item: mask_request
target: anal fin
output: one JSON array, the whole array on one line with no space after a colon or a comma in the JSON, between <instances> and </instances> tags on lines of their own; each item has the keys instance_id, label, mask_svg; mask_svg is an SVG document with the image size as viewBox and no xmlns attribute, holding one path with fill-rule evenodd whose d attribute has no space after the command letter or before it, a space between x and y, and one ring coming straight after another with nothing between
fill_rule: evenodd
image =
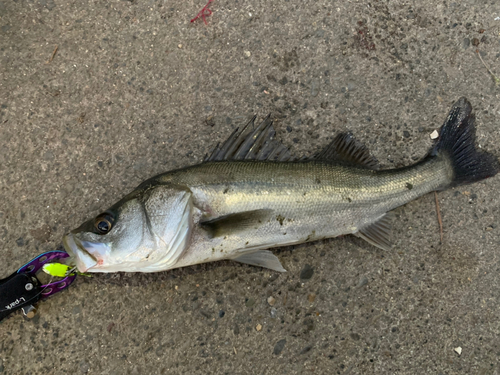
<instances>
[{"instance_id":1,"label":"anal fin","mask_svg":"<svg viewBox=\"0 0 500 375\"><path fill-rule=\"evenodd\" d=\"M247 211L226 215L206 221L200 222L200 225L209 233L212 238L238 233L247 229L253 228L257 229L271 218L273 210L269 209L261 209L259 210Z\"/></svg>"},{"instance_id":2,"label":"anal fin","mask_svg":"<svg viewBox=\"0 0 500 375\"><path fill-rule=\"evenodd\" d=\"M383 250L390 250L392 245L390 240L392 225L392 220L394 215L391 211L383 216L373 223L353 234L363 239L369 243Z\"/></svg>"},{"instance_id":3,"label":"anal fin","mask_svg":"<svg viewBox=\"0 0 500 375\"><path fill-rule=\"evenodd\" d=\"M265 250L260 250L258 251L244 254L231 259L241 263L243 263L251 265L270 269L279 272L286 272L279 260L271 251Z\"/></svg>"}]
</instances>

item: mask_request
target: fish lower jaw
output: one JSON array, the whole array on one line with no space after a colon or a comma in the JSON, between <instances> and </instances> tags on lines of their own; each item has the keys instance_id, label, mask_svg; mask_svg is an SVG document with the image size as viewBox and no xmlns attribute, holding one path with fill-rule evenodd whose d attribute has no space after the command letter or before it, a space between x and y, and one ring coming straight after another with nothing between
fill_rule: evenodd
<instances>
[{"instance_id":1,"label":"fish lower jaw","mask_svg":"<svg viewBox=\"0 0 500 375\"><path fill-rule=\"evenodd\" d=\"M63 239L63 245L66 251L73 258L77 268L79 272L85 273L95 266L99 263L96 258L92 256L78 240L74 238L72 234L66 234Z\"/></svg>"}]
</instances>

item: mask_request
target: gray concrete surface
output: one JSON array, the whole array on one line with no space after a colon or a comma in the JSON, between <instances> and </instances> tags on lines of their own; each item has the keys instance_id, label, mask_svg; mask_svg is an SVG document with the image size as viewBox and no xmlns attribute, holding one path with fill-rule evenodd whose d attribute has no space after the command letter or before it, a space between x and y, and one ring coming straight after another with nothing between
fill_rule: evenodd
<instances>
[{"instance_id":1,"label":"gray concrete surface","mask_svg":"<svg viewBox=\"0 0 500 375\"><path fill-rule=\"evenodd\" d=\"M255 113L260 117L272 112L280 138L298 155L315 152L338 132L350 130L370 148L386 168L409 164L426 154L431 142L428 134L441 125L452 102L464 94L471 100L478 118L478 143L500 157L500 88L476 55L476 48L491 71L500 77L500 4L496 1L327 1L323 0L249 1L214 0L208 24L188 22L204 5L204 1L118 1L0 0L0 278L7 275L39 253L59 246L62 235L115 201L145 179L163 171L200 162L209 149ZM282 274L229 262L205 265L156 274L114 274L78 279L74 287L39 304L38 316L28 322L18 313L0 324L0 374L420 374L499 374L500 340L500 225L499 177L439 194L445 237L441 244L432 193L396 210L393 251L384 252L350 236L277 250L288 273ZM273 296L274 307L266 301Z\"/></svg>"}]
</instances>

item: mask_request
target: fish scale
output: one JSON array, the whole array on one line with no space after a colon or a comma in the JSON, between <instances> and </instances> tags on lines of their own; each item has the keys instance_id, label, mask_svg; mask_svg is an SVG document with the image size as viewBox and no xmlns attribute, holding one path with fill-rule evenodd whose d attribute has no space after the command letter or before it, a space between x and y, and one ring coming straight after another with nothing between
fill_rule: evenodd
<instances>
[{"instance_id":1,"label":"fish scale","mask_svg":"<svg viewBox=\"0 0 500 375\"><path fill-rule=\"evenodd\" d=\"M218 259L226 258L232 249L238 251L262 249L293 244L352 233L376 221L387 212L424 194L447 186L452 180L452 168L449 162L435 158L421 163L413 167L387 171L380 171L336 165L332 163L314 161L283 163L271 162L214 162L188 168L188 173L175 173L159 178L163 182L186 185L193 194L193 200L211 214L199 220L242 212L266 209L272 210L273 214L263 224L244 230L238 228L233 232L227 232L227 238L208 238L204 229L195 225L195 240L179 264L190 263L200 256L204 260L214 256ZM208 249L219 249L215 254Z\"/></svg>"}]
</instances>

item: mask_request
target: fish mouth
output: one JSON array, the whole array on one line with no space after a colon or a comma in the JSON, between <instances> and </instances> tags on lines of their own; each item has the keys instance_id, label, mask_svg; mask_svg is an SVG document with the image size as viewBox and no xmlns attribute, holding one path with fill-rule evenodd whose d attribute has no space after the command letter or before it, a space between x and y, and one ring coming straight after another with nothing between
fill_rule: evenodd
<instances>
[{"instance_id":1,"label":"fish mouth","mask_svg":"<svg viewBox=\"0 0 500 375\"><path fill-rule=\"evenodd\" d=\"M88 272L91 268L95 267L99 263L95 256L92 255L87 249L72 233L69 233L63 237L63 245L66 251L72 257L76 260L76 266L79 272Z\"/></svg>"}]
</instances>

